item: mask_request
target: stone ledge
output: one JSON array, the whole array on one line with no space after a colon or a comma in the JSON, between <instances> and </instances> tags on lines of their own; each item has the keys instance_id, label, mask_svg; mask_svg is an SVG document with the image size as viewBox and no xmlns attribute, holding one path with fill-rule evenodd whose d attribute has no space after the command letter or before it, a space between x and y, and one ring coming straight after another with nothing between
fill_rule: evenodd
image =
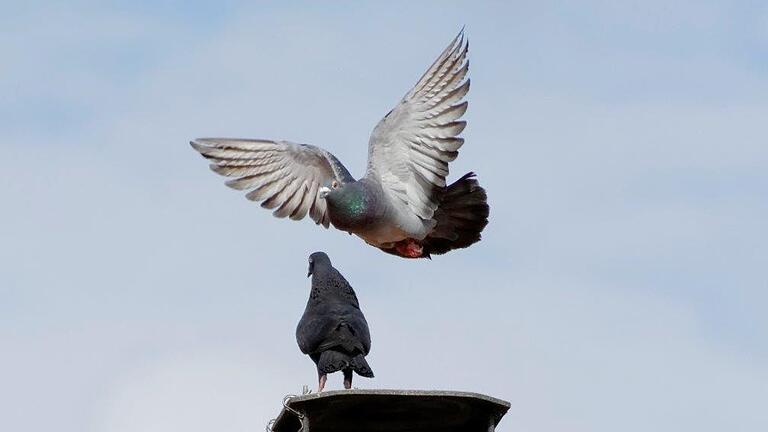
<instances>
[{"instance_id":1,"label":"stone ledge","mask_svg":"<svg viewBox=\"0 0 768 432\"><path fill-rule=\"evenodd\" d=\"M271 429L275 432L436 432L488 432L493 430L510 407L508 402L488 396L471 392L406 390L353 390L330 391L293 397L286 401L287 408L283 408Z\"/></svg>"}]
</instances>

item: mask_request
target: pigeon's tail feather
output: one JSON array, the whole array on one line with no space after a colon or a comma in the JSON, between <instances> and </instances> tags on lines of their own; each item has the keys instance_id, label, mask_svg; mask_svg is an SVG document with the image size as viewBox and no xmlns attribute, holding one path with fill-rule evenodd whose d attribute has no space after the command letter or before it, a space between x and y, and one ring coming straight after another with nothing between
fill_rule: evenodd
<instances>
[{"instance_id":1,"label":"pigeon's tail feather","mask_svg":"<svg viewBox=\"0 0 768 432\"><path fill-rule=\"evenodd\" d=\"M317 363L317 368L320 373L331 373L348 368L350 364L351 360L348 355L338 351L333 350L329 350L321 353Z\"/></svg>"},{"instance_id":2,"label":"pigeon's tail feather","mask_svg":"<svg viewBox=\"0 0 768 432\"><path fill-rule=\"evenodd\" d=\"M373 378L374 374L372 370L362 354L358 354L352 358L350 364L352 368L355 372L361 376L369 378Z\"/></svg>"},{"instance_id":3,"label":"pigeon's tail feather","mask_svg":"<svg viewBox=\"0 0 768 432\"><path fill-rule=\"evenodd\" d=\"M317 363L317 368L319 372L326 374L336 372L342 370L352 369L361 376L371 378L375 375L365 359L363 354L359 354L352 356L342 352L334 350L329 350L321 353Z\"/></svg>"},{"instance_id":4,"label":"pigeon's tail feather","mask_svg":"<svg viewBox=\"0 0 768 432\"><path fill-rule=\"evenodd\" d=\"M439 206L434 215L436 222L435 229L422 241L423 251L423 256L428 257L432 254L443 254L454 249L465 248L481 240L481 233L488 222L489 208L485 189L479 185L474 173L470 172L466 174L446 188L445 193Z\"/></svg>"}]
</instances>

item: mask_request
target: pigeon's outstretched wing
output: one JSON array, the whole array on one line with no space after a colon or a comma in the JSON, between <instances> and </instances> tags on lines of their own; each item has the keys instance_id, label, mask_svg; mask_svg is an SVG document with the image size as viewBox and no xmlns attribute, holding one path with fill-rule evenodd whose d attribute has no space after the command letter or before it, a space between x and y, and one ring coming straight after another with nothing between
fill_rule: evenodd
<instances>
[{"instance_id":1,"label":"pigeon's outstretched wing","mask_svg":"<svg viewBox=\"0 0 768 432\"><path fill-rule=\"evenodd\" d=\"M325 200L319 198L318 191L321 186L329 186L334 181L344 184L354 180L346 168L330 153L316 146L279 141L215 138L201 138L191 142L192 147L211 162L210 168L221 175L235 178L225 183L230 187L239 190L248 190L246 197L253 201L262 201L261 206L270 209L275 209L273 213L276 217L289 217L295 220L300 220L308 213L316 223L328 227L330 222Z\"/></svg>"},{"instance_id":2,"label":"pigeon's outstretched wing","mask_svg":"<svg viewBox=\"0 0 768 432\"><path fill-rule=\"evenodd\" d=\"M397 106L384 117L373 130L369 143L367 176L377 179L393 200L401 199L414 214L424 219L431 219L439 203L439 195L446 185L445 178L448 173L448 163L456 158L464 140L458 137L467 123L459 120L467 110L467 102L461 102L469 89L470 81L466 78L469 64L467 59L468 45L461 31L417 83L404 97Z\"/></svg>"}]
</instances>

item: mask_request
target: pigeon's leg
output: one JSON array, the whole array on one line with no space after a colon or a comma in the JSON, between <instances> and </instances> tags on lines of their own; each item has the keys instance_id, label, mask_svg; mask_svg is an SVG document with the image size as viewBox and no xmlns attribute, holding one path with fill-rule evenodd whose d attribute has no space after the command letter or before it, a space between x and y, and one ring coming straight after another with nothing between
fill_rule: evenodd
<instances>
[{"instance_id":1,"label":"pigeon's leg","mask_svg":"<svg viewBox=\"0 0 768 432\"><path fill-rule=\"evenodd\" d=\"M351 389L352 383L353 373L352 369L345 369L343 370L344 378L344 388L347 389Z\"/></svg>"},{"instance_id":2,"label":"pigeon's leg","mask_svg":"<svg viewBox=\"0 0 768 432\"><path fill-rule=\"evenodd\" d=\"M411 238L408 238L395 243L395 248L399 255L404 257L411 258L418 258L422 256L423 252L423 247L419 241Z\"/></svg>"},{"instance_id":3,"label":"pigeon's leg","mask_svg":"<svg viewBox=\"0 0 768 432\"><path fill-rule=\"evenodd\" d=\"M327 374L323 373L319 373L319 380L318 389L318 393L322 392L325 386L327 379Z\"/></svg>"}]
</instances>

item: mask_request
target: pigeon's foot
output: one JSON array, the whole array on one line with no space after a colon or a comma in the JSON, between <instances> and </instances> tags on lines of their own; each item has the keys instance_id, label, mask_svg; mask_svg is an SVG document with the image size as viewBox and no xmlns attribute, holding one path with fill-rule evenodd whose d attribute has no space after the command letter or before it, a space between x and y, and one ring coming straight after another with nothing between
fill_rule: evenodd
<instances>
[{"instance_id":1,"label":"pigeon's foot","mask_svg":"<svg viewBox=\"0 0 768 432\"><path fill-rule=\"evenodd\" d=\"M352 369L345 369L343 370L344 378L344 382L343 380L344 388L347 389L351 389L352 383L353 373Z\"/></svg>"},{"instance_id":2,"label":"pigeon's foot","mask_svg":"<svg viewBox=\"0 0 768 432\"><path fill-rule=\"evenodd\" d=\"M318 393L322 392L325 386L327 379L327 375L325 374L323 374L319 376Z\"/></svg>"},{"instance_id":3,"label":"pigeon's foot","mask_svg":"<svg viewBox=\"0 0 768 432\"><path fill-rule=\"evenodd\" d=\"M422 256L423 252L423 248L420 241L410 238L408 238L395 243L394 247L397 253L401 256L408 258L418 258Z\"/></svg>"}]
</instances>

